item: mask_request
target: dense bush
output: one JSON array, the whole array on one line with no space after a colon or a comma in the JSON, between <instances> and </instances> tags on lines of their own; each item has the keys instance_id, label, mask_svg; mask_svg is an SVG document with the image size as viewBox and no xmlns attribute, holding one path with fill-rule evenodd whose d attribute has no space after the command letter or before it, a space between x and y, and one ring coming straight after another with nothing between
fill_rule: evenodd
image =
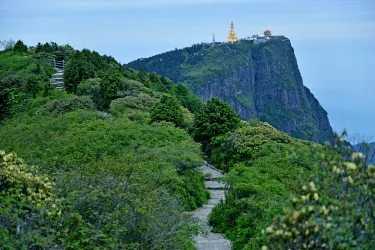
<instances>
[{"instance_id":1,"label":"dense bush","mask_svg":"<svg viewBox=\"0 0 375 250\"><path fill-rule=\"evenodd\" d=\"M111 102L113 100L119 97L121 97L120 96L119 92L122 85L122 80L123 78L120 72L114 69L112 69L107 72L106 71L100 82L100 90L103 96L103 101L101 106L105 109L108 109Z\"/></svg>"},{"instance_id":2,"label":"dense bush","mask_svg":"<svg viewBox=\"0 0 375 250\"><path fill-rule=\"evenodd\" d=\"M119 115L123 113L128 110L138 110L145 111L149 110L156 101L156 99L146 94L138 94L140 95L132 96L128 96L121 98L115 100L111 102L110 109L111 113L116 114L114 115Z\"/></svg>"},{"instance_id":3,"label":"dense bush","mask_svg":"<svg viewBox=\"0 0 375 250\"><path fill-rule=\"evenodd\" d=\"M79 53L77 53L66 65L64 69L64 83L65 89L69 92L71 92L76 93L77 87L80 82L87 79L91 78L95 76L95 68L88 62L81 57Z\"/></svg>"},{"instance_id":4,"label":"dense bush","mask_svg":"<svg viewBox=\"0 0 375 250\"><path fill-rule=\"evenodd\" d=\"M192 235L197 232L197 227L192 222L188 214L183 214L184 209L192 209L205 203L206 195L203 176L193 169L202 164L199 147L184 131L165 123L145 124L121 118L105 120L95 112L81 110L56 116L19 116L5 123L0 132L0 148L17 151L29 162L40 165L40 169L53 177L56 181L58 191L57 196L65 197L66 216L70 216L69 210L78 214L81 226L73 232L79 234L73 239L70 235L61 236L66 240L60 245L76 243L78 247L83 247L87 244L95 246L124 246L135 243L141 248L161 248L180 249L190 244Z\"/></svg>"},{"instance_id":5,"label":"dense bush","mask_svg":"<svg viewBox=\"0 0 375 250\"><path fill-rule=\"evenodd\" d=\"M8 249L13 249L29 247L37 247L41 241L46 241L45 237L38 229L38 219L42 218L43 214L46 214L46 205L53 201L54 183L45 175L38 173L37 167L29 166L21 159L14 154L7 154L3 151L0 151L0 188L1 192L0 199L0 245ZM48 213L56 212L51 209Z\"/></svg>"},{"instance_id":6,"label":"dense bush","mask_svg":"<svg viewBox=\"0 0 375 250\"><path fill-rule=\"evenodd\" d=\"M25 81L22 77L15 75L10 75L5 77L0 80L0 121L10 116L15 110L17 106L21 104L24 99L24 94L21 89L25 87Z\"/></svg>"},{"instance_id":7,"label":"dense bush","mask_svg":"<svg viewBox=\"0 0 375 250\"><path fill-rule=\"evenodd\" d=\"M159 102L155 103L151 109L150 113L151 115L151 120L152 122L156 122L165 121L174 123L177 126L181 126L181 125L183 121L183 115L182 110L180 106L174 97L167 95L163 95L159 101Z\"/></svg>"},{"instance_id":8,"label":"dense bush","mask_svg":"<svg viewBox=\"0 0 375 250\"><path fill-rule=\"evenodd\" d=\"M95 109L95 105L89 97L72 97L72 98L56 100L48 103L41 107L41 111L46 114L59 115L77 110L82 109Z\"/></svg>"},{"instance_id":9,"label":"dense bush","mask_svg":"<svg viewBox=\"0 0 375 250\"><path fill-rule=\"evenodd\" d=\"M375 243L375 166L367 164L364 156L360 153L352 153L351 158L343 157L339 150L337 154L325 154L321 155L320 163L317 168L316 174L311 182L307 185L303 185L300 198L293 198L291 208L284 211L283 215L276 217L273 224L264 230L269 240L268 246L272 249L372 249ZM336 148L342 148L343 137L337 140ZM350 153L352 149L345 150Z\"/></svg>"},{"instance_id":10,"label":"dense bush","mask_svg":"<svg viewBox=\"0 0 375 250\"><path fill-rule=\"evenodd\" d=\"M229 105L218 98L210 99L207 102L198 114L196 114L195 123L195 128L194 134L195 140L202 143L205 148L206 152L209 152L208 145L214 137L222 135L235 129L240 125L240 121L239 117Z\"/></svg>"},{"instance_id":11,"label":"dense bush","mask_svg":"<svg viewBox=\"0 0 375 250\"><path fill-rule=\"evenodd\" d=\"M291 194L300 194L300 181L307 180L311 177L314 164L314 151L322 152L323 148L317 145L291 138L286 134L275 129L267 124L255 123L251 125L245 124L236 130L220 137L216 137L211 145L213 146L211 160L219 167L229 172L226 180L230 187L227 196L226 201L215 207L210 217L210 222L216 230L224 233L232 241L234 249L260 249L267 240L261 231L272 222L273 217L281 213L284 206Z\"/></svg>"}]
</instances>

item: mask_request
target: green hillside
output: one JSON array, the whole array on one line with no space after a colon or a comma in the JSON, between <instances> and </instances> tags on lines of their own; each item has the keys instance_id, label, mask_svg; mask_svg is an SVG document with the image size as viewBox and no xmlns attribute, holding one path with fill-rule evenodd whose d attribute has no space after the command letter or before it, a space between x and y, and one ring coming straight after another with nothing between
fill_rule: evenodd
<instances>
[{"instance_id":1,"label":"green hillside","mask_svg":"<svg viewBox=\"0 0 375 250\"><path fill-rule=\"evenodd\" d=\"M210 98L218 97L222 100L230 104L242 120L259 119L294 137L321 143L328 141L333 142L333 133L326 113L309 89L304 86L299 70L293 47L287 37L277 37L264 43L254 44L250 41L240 41L235 43L207 44L194 45L183 49L175 50L147 58L139 59L128 64L126 66L136 69L142 68L149 72L153 72L168 77L174 81L186 85L205 102Z\"/></svg>"},{"instance_id":2,"label":"green hillside","mask_svg":"<svg viewBox=\"0 0 375 250\"><path fill-rule=\"evenodd\" d=\"M206 204L208 193L204 187L205 176L196 170L206 160L228 173L224 180L228 185L227 198L214 208L209 220L214 230L223 233L232 243L234 249L370 249L375 243L375 166L367 164L362 154L353 152L343 144L345 134L337 136L333 147L293 138L266 123L255 120L243 122L230 105L217 98L209 98L205 104L185 87L157 74L123 67L111 57L89 50L75 51L69 46L60 46L53 43L29 48L19 40L15 46L0 54L0 249L195 249L194 237L206 231L192 215L192 211ZM51 87L48 80L54 71L49 63L54 58L67 60L64 74L65 90L58 90Z\"/></svg>"},{"instance_id":3,"label":"green hillside","mask_svg":"<svg viewBox=\"0 0 375 250\"><path fill-rule=\"evenodd\" d=\"M22 52L6 51L0 53L1 69L1 93L5 98L1 104L9 108L0 127L0 149L4 150L0 164L1 191L10 188L8 193L0 197L0 245L10 250L29 247L84 249L102 248L113 249L192 249L192 236L198 233L199 227L186 212L204 204L207 197L202 175L194 170L203 163L200 147L187 133L192 123L192 115L187 108L198 109L201 104L198 98L164 77L124 68L111 58L86 50L74 52L67 64L66 71L79 72L73 76L79 78L80 82L72 82L71 93L55 90L46 85L44 78L49 79L53 71L49 59L55 57L54 53L42 54L34 51ZM175 99L176 110L181 113L182 120L177 126L171 122L151 123L150 109L163 95ZM50 187L49 200L43 199L38 203L30 203L28 192L44 182L45 177L55 184ZM12 151L26 162L19 165L6 165ZM32 76L36 78L33 91L36 96L31 95L27 83ZM31 179L37 183L16 181L19 177ZM43 68L38 74L34 69L40 61ZM37 166L36 170L26 170L32 165ZM19 169L24 169L18 174L12 171ZM17 93L16 103L14 95L8 93ZM21 234L16 230L21 225ZM11 78L12 85L6 85ZM93 74L85 74L91 70Z\"/></svg>"}]
</instances>

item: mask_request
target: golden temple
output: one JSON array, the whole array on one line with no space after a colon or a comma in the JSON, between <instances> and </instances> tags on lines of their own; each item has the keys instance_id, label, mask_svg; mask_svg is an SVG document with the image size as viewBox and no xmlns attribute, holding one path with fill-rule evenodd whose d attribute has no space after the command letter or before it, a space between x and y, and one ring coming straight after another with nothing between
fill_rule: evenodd
<instances>
[{"instance_id":1,"label":"golden temple","mask_svg":"<svg viewBox=\"0 0 375 250\"><path fill-rule=\"evenodd\" d=\"M231 29L228 37L228 41L229 43L233 43L238 41L238 39L234 30L234 24L235 23L231 22Z\"/></svg>"}]
</instances>

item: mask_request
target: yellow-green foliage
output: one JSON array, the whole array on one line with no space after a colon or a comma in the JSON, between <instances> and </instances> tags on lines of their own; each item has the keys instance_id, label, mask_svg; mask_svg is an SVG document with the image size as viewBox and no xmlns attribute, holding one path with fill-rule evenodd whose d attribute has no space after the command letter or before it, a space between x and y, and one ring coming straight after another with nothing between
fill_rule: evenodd
<instances>
[{"instance_id":1,"label":"yellow-green foliage","mask_svg":"<svg viewBox=\"0 0 375 250\"><path fill-rule=\"evenodd\" d=\"M269 249L372 249L375 244L375 166L366 164L365 157L360 153L353 153L351 159L347 159L333 155L321 154L321 161L315 181L303 186L301 195L297 198L292 199L292 208L285 210L283 215L276 217L273 224L266 228L264 232L267 236L269 240Z\"/></svg>"},{"instance_id":2,"label":"yellow-green foliage","mask_svg":"<svg viewBox=\"0 0 375 250\"><path fill-rule=\"evenodd\" d=\"M31 204L40 206L50 201L52 196L52 192L54 184L46 175L41 175L34 166L29 166L21 159L14 154L7 154L3 151L0 151L0 181L1 195L11 197L19 201L31 202Z\"/></svg>"}]
</instances>

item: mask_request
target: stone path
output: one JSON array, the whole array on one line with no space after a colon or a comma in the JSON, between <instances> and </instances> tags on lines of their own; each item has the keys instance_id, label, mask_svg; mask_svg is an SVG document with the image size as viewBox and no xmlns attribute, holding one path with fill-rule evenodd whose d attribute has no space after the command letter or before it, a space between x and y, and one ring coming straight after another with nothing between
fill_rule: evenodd
<instances>
[{"instance_id":1,"label":"stone path","mask_svg":"<svg viewBox=\"0 0 375 250\"><path fill-rule=\"evenodd\" d=\"M57 72L53 74L51 80L51 85L55 86L56 88L60 90L64 90L64 86L63 77L65 61L58 61L54 60L52 61L52 65L55 69L56 71Z\"/></svg>"},{"instance_id":2,"label":"stone path","mask_svg":"<svg viewBox=\"0 0 375 250\"><path fill-rule=\"evenodd\" d=\"M204 206L198 209L194 213L194 217L198 218L203 224L205 228L208 233L207 235L200 235L195 238L195 245L198 250L230 250L231 246L230 241L224 238L222 234L215 233L211 232L213 228L209 227L208 218L214 206L218 204L220 201L225 199L225 184L216 180L225 176L224 173L218 170L206 163L205 165L197 169L204 174L210 174L210 177L206 178L205 185L210 193L210 198Z\"/></svg>"}]
</instances>

